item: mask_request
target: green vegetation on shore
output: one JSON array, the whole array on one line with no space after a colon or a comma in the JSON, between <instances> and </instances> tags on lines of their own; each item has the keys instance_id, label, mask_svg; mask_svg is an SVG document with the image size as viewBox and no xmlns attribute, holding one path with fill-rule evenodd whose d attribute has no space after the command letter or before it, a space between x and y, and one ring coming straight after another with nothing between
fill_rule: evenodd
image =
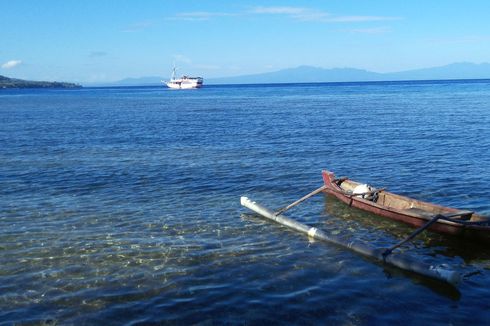
<instances>
[{"instance_id":1,"label":"green vegetation on shore","mask_svg":"<svg viewBox=\"0 0 490 326\"><path fill-rule=\"evenodd\" d=\"M60 82L35 81L24 80L6 77L0 75L0 89L5 88L80 88L83 86L76 84L72 83Z\"/></svg>"}]
</instances>

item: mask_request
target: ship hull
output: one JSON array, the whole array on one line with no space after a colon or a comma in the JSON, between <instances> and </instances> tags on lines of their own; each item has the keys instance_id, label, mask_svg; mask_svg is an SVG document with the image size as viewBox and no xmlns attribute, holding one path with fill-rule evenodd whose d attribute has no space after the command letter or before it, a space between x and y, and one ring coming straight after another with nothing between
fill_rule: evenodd
<instances>
[{"instance_id":1,"label":"ship hull","mask_svg":"<svg viewBox=\"0 0 490 326\"><path fill-rule=\"evenodd\" d=\"M190 89L201 88L203 84L203 80L201 78L197 79L198 78L194 79L182 79L172 80L168 82L165 83L169 88L174 89Z\"/></svg>"},{"instance_id":2,"label":"ship hull","mask_svg":"<svg viewBox=\"0 0 490 326\"><path fill-rule=\"evenodd\" d=\"M172 83L168 82L167 84L166 82L167 87L168 87L172 89L191 89L200 88L203 86L200 84L184 84Z\"/></svg>"}]
</instances>

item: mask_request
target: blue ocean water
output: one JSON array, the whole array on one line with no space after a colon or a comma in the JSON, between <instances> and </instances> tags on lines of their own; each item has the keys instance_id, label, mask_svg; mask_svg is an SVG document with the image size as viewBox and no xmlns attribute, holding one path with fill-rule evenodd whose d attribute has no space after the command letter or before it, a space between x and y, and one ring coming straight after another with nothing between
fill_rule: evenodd
<instances>
[{"instance_id":1,"label":"blue ocean water","mask_svg":"<svg viewBox=\"0 0 490 326\"><path fill-rule=\"evenodd\" d=\"M422 235L402 250L429 264L446 264L465 276L458 289L387 267L331 245L311 241L306 237L261 219L239 205L241 194L276 209L321 186L321 169L427 201L490 215L490 80L461 81L222 86L208 86L198 90L172 91L161 87L119 88L87 88L76 90L0 90L0 324L146 324L151 323L196 324L323 324L327 323L361 325L402 323L421 324L483 324L490 319L490 250L482 245L429 233ZM382 247L396 243L412 231L406 226L345 207L345 205L320 194L290 211L286 215L329 232Z\"/></svg>"}]
</instances>

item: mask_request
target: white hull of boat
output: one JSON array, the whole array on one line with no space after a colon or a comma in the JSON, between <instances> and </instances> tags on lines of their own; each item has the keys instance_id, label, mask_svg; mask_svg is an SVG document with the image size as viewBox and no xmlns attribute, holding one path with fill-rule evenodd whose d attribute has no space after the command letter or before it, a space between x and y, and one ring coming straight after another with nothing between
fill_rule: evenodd
<instances>
[{"instance_id":1,"label":"white hull of boat","mask_svg":"<svg viewBox=\"0 0 490 326\"><path fill-rule=\"evenodd\" d=\"M201 83L193 82L174 82L170 81L165 83L169 88L176 89L191 89L203 87Z\"/></svg>"}]
</instances>

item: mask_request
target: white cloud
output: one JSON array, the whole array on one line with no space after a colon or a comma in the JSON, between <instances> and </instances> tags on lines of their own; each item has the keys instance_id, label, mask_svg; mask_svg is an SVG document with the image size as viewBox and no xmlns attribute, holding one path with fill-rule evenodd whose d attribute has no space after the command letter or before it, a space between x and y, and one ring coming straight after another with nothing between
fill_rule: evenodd
<instances>
[{"instance_id":1,"label":"white cloud","mask_svg":"<svg viewBox=\"0 0 490 326\"><path fill-rule=\"evenodd\" d=\"M10 69L15 67L23 63L22 62L21 60L11 60L1 65L3 66L0 66L4 69Z\"/></svg>"},{"instance_id":2,"label":"white cloud","mask_svg":"<svg viewBox=\"0 0 490 326\"><path fill-rule=\"evenodd\" d=\"M182 54L174 54L173 57L175 62L181 62L187 64L192 64L192 60L186 56Z\"/></svg>"},{"instance_id":3,"label":"white cloud","mask_svg":"<svg viewBox=\"0 0 490 326\"><path fill-rule=\"evenodd\" d=\"M211 70L218 70L222 68L219 65L209 64L196 63L190 58L182 54L174 54L173 57L174 63L179 69L179 65L184 67L185 69L190 68L194 69Z\"/></svg>"},{"instance_id":4,"label":"white cloud","mask_svg":"<svg viewBox=\"0 0 490 326\"><path fill-rule=\"evenodd\" d=\"M135 23L127 27L127 28L121 31L126 32L135 32L139 31L144 30L153 26L154 24L153 22L149 21L143 21L141 22Z\"/></svg>"},{"instance_id":5,"label":"white cloud","mask_svg":"<svg viewBox=\"0 0 490 326\"><path fill-rule=\"evenodd\" d=\"M397 20L401 19L400 17L378 16L337 16L330 19L328 20L331 22L343 22L347 23L352 22L367 22L382 21Z\"/></svg>"},{"instance_id":6,"label":"white cloud","mask_svg":"<svg viewBox=\"0 0 490 326\"><path fill-rule=\"evenodd\" d=\"M302 14L310 10L307 10L309 9L298 7L256 7L250 11L253 13L260 14L280 14L295 15Z\"/></svg>"},{"instance_id":7,"label":"white cloud","mask_svg":"<svg viewBox=\"0 0 490 326\"><path fill-rule=\"evenodd\" d=\"M402 19L401 17L383 16L359 15L335 15L328 12L304 7L282 6L259 6L240 13L210 12L203 11L178 13L175 15L166 19L171 20L202 21L206 21L218 17L240 16L253 15L271 15L284 16L297 21L305 21L327 23L351 23L374 22L396 20Z\"/></svg>"},{"instance_id":8,"label":"white cloud","mask_svg":"<svg viewBox=\"0 0 490 326\"><path fill-rule=\"evenodd\" d=\"M227 13L219 12L187 12L183 13L179 13L177 14L173 17L167 19L176 20L199 21L209 20L210 19L214 17L220 17L235 16L236 14Z\"/></svg>"},{"instance_id":9,"label":"white cloud","mask_svg":"<svg viewBox=\"0 0 490 326\"><path fill-rule=\"evenodd\" d=\"M325 19L331 15L327 12L319 11L301 7L255 7L249 12L253 14L270 15L283 15L287 16L296 20L311 21L316 21L320 20Z\"/></svg>"},{"instance_id":10,"label":"white cloud","mask_svg":"<svg viewBox=\"0 0 490 326\"><path fill-rule=\"evenodd\" d=\"M397 20L401 19L400 17L380 16L372 16L352 15L350 16L334 15L324 11L317 10L301 7L255 7L249 13L256 14L283 15L299 21L312 21L328 23L345 23L368 22L378 21Z\"/></svg>"}]
</instances>

